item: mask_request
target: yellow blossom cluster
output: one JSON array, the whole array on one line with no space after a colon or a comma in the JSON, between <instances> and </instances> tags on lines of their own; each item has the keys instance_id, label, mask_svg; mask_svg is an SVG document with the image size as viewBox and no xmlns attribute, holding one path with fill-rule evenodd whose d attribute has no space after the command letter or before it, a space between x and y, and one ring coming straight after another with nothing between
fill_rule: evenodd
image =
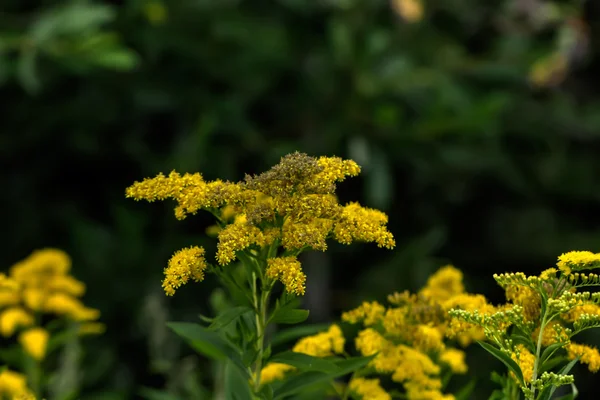
<instances>
[{"instance_id":1,"label":"yellow blossom cluster","mask_svg":"<svg viewBox=\"0 0 600 400\"><path fill-rule=\"evenodd\" d=\"M0 371L0 399L8 398L12 400L35 400L35 397L32 391L28 387L25 375L8 369L4 369Z\"/></svg>"},{"instance_id":2,"label":"yellow blossom cluster","mask_svg":"<svg viewBox=\"0 0 600 400\"><path fill-rule=\"evenodd\" d=\"M281 280L288 292L299 295L304 293L304 275L298 262L284 257L295 256L307 249L326 251L328 238L346 245L356 241L376 243L379 247L392 248L396 245L393 236L386 228L388 217L380 211L364 207L357 203L339 204L335 192L337 183L359 174L360 168L353 160L344 160L338 157L313 157L297 152L282 158L279 164L259 175L247 176L242 182L205 181L199 173L182 175L176 172L136 182L126 190L126 196L133 199L151 201L170 199L176 200L175 214L177 218L182 219L203 209L209 211L217 218L218 226L210 228L210 232L218 236L216 259L219 265L224 266L236 260L240 252L248 252L254 254L267 254L269 259L282 255L282 260L268 262L268 278ZM174 256L177 267L168 266L165 271L166 276L163 286L167 294L172 294L181 285L192 279L201 280L206 265L203 258L193 256L189 250Z\"/></svg>"},{"instance_id":3,"label":"yellow blossom cluster","mask_svg":"<svg viewBox=\"0 0 600 400\"><path fill-rule=\"evenodd\" d=\"M387 298L391 305L387 307L376 302L365 302L355 309L342 314L342 320L354 324L362 324L363 328L358 334L355 340L356 349L364 356L375 356L369 365L366 374L390 375L391 380L402 385L407 399L416 400L449 400L455 398L451 395L443 393L442 375L444 371L455 374L463 374L467 372L465 353L461 350L450 346L444 337L451 336L461 336L466 344L473 340L473 333L467 330L454 333L447 312L449 308L459 304L466 306L473 302L464 290L461 272L452 266L445 266L432 275L425 286L416 294L405 292L392 294ZM350 389L358 396L370 400L367 390L373 390L379 398L390 398L377 379L366 379L361 372L361 378L351 380Z\"/></svg>"},{"instance_id":4,"label":"yellow blossom cluster","mask_svg":"<svg viewBox=\"0 0 600 400\"><path fill-rule=\"evenodd\" d=\"M61 250L49 248L35 251L29 256L11 267L8 276L0 274L0 334L5 337L9 337L20 331L18 341L26 352L35 359L40 360L45 357L49 334L44 328L36 325L36 315L43 314L51 314L81 323L82 333L100 333L104 326L94 321L99 318L99 311L85 306L79 298L85 293L85 285L70 275L71 261L68 255Z\"/></svg>"},{"instance_id":5,"label":"yellow blossom cluster","mask_svg":"<svg viewBox=\"0 0 600 400\"><path fill-rule=\"evenodd\" d=\"M490 306L489 310L483 313L480 307L470 309L458 307L452 309L453 323L466 329L470 326L482 329L486 340L503 353L509 355L519 366L524 382L519 382L526 397L533 396L536 390L553 385L563 385L573 380L572 376L562 377L551 372L540 373L554 366L551 357L540 359L542 354L549 346L553 346L549 354L554 355L560 348L570 361L576 359L588 366L589 370L593 372L600 370L600 352L596 348L586 345L572 342L571 338L584 329L600 327L600 294L577 290L585 287L600 286L600 279L597 274L581 272L600 267L600 255L587 251L571 251L558 257L557 268L550 268L542 272L537 276L528 276L523 273L509 273L493 275L495 279L505 291L506 303L495 307ZM518 381L518 377L511 371L511 376Z\"/></svg>"},{"instance_id":6,"label":"yellow blossom cluster","mask_svg":"<svg viewBox=\"0 0 600 400\"><path fill-rule=\"evenodd\" d=\"M325 332L323 332L300 339L295 345L292 350L293 352L306 354L315 357L323 358L342 354L344 350L345 339L339 326L334 324ZM287 373L294 370L294 367L281 363L268 363L261 371L261 384L265 384L277 380L283 379Z\"/></svg>"}]
</instances>

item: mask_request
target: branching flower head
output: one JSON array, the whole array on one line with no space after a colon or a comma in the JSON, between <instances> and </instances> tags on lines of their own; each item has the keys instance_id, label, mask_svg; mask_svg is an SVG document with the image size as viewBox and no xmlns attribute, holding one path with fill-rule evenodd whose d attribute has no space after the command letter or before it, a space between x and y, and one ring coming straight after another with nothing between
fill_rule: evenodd
<instances>
[{"instance_id":1,"label":"branching flower head","mask_svg":"<svg viewBox=\"0 0 600 400\"><path fill-rule=\"evenodd\" d=\"M305 277L297 260L291 262L289 257L294 257L308 249L323 251L327 250L327 240L332 239L345 245L356 241L373 242L381 247L392 248L396 245L393 236L386 228L388 217L380 211L363 207L357 203L340 204L335 194L337 183L359 174L360 168L354 161L333 157L313 157L297 152L283 157L279 163L266 172L256 175L248 175L241 182L205 181L199 173L182 175L174 171L167 176L163 174L135 183L126 190L126 196L133 199L151 201L172 199L176 201L175 214L177 218L182 219L203 209L213 213L219 224L209 230L218 236L216 260L221 267L236 261L242 252L276 259L263 265L267 278L280 280L288 292L298 295L304 294ZM170 264L167 270L168 274L163 286L167 294L173 294L174 290L190 278Z\"/></svg>"}]
</instances>

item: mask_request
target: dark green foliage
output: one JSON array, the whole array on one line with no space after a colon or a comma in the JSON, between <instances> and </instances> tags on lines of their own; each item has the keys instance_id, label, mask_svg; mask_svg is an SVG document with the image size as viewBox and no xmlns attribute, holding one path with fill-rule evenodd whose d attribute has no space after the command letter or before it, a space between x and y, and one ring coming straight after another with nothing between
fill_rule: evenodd
<instances>
[{"instance_id":1,"label":"dark green foliage","mask_svg":"<svg viewBox=\"0 0 600 400\"><path fill-rule=\"evenodd\" d=\"M0 260L5 269L37 247L60 246L74 257L74 275L88 283L87 305L100 308L109 331L85 351L84 364L91 371L84 383L84 392L105 399L129 398L142 387L164 388L190 399L192 380L209 386L213 375L205 362L188 368L182 360L190 351L178 343L164 326L165 320L195 320L198 313L215 316L207 304L214 280L186 287L172 299L164 299L160 291L161 272L173 251L195 243L213 249L203 234L211 219L201 214L178 223L167 203L163 208L125 200L124 187L161 171L200 171L209 178L242 179L244 173L259 173L295 149L314 155L336 155L352 158L363 166L362 178L341 185L341 198L359 198L363 204L387 211L399 247L391 254L370 246L347 248L337 245L323 263L326 290L312 295L309 268L308 293L327 311L310 315L334 315L366 298L379 298L393 291L419 287L440 264L450 260L465 271L471 291L493 293L492 273L508 269L535 273L551 265L562 251L597 248L600 232L595 216L600 212L599 169L600 103L596 88L597 7L592 1L584 11L576 1L560 1L555 19L536 30L536 23L507 6L510 1L425 1L425 20L414 25L403 22L384 0L274 1L221 0L43 1L3 0L0 15L0 85L3 102L0 141L3 237ZM559 50L569 61L564 81L559 73L543 87L535 87L527 81L531 65ZM485 381L490 372L476 364L472 370ZM582 379L577 385L583 398L591 385ZM306 373L318 380L320 372Z\"/></svg>"}]
</instances>

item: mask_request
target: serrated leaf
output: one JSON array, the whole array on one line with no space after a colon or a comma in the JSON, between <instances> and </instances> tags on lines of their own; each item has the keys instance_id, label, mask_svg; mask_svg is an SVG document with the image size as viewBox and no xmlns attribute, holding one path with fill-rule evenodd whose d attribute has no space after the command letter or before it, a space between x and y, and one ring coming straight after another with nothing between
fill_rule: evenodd
<instances>
[{"instance_id":1,"label":"serrated leaf","mask_svg":"<svg viewBox=\"0 0 600 400\"><path fill-rule=\"evenodd\" d=\"M330 326L330 324L314 324L310 325L305 325L286 329L276 334L271 341L271 346L277 346L290 341L303 337L315 334L321 332L326 331Z\"/></svg>"},{"instance_id":2,"label":"serrated leaf","mask_svg":"<svg viewBox=\"0 0 600 400\"><path fill-rule=\"evenodd\" d=\"M220 361L228 359L234 363L249 379L250 377L241 359L241 356L238 350L234 348L231 344L218 334L203 327L197 324L182 322L168 322L167 326L184 339L198 352L212 359Z\"/></svg>"},{"instance_id":3,"label":"serrated leaf","mask_svg":"<svg viewBox=\"0 0 600 400\"><path fill-rule=\"evenodd\" d=\"M500 350L494 347L487 343L479 341L478 344L482 347L492 355L505 364L510 371L514 373L522 386L525 386L525 384L522 372L518 364L511 358Z\"/></svg>"},{"instance_id":4,"label":"serrated leaf","mask_svg":"<svg viewBox=\"0 0 600 400\"><path fill-rule=\"evenodd\" d=\"M358 357L336 361L333 363L338 366L339 370L333 373L327 373L312 371L304 372L294 376L289 377L286 381L275 390L274 395L274 400L282 399L286 397L303 391L308 389L312 386L341 377L365 366L373 359L373 356L369 357Z\"/></svg>"},{"instance_id":5,"label":"serrated leaf","mask_svg":"<svg viewBox=\"0 0 600 400\"><path fill-rule=\"evenodd\" d=\"M283 307L276 311L272 318L272 322L276 323L285 324L295 324L303 322L308 318L309 314L309 310L299 309L290 309Z\"/></svg>"},{"instance_id":6,"label":"serrated leaf","mask_svg":"<svg viewBox=\"0 0 600 400\"><path fill-rule=\"evenodd\" d=\"M287 351L275 355L268 361L275 363L281 363L293 366L302 371L316 371L330 373L338 372L340 368L333 362L325 359L311 356L306 354L291 351Z\"/></svg>"},{"instance_id":7,"label":"serrated leaf","mask_svg":"<svg viewBox=\"0 0 600 400\"><path fill-rule=\"evenodd\" d=\"M223 328L227 326L234 321L246 313L253 312L251 308L243 306L239 306L228 309L213 319L211 324L207 328L208 330L215 331Z\"/></svg>"}]
</instances>

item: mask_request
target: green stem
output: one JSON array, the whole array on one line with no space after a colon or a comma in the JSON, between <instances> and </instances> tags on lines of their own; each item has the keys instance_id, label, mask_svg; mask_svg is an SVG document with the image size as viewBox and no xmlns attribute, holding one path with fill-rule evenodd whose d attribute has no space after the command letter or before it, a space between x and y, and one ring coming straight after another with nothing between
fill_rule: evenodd
<instances>
[{"instance_id":1,"label":"green stem","mask_svg":"<svg viewBox=\"0 0 600 400\"><path fill-rule=\"evenodd\" d=\"M257 357L254 369L254 390L256 393L260 390L261 372L263 365L264 344L265 334L267 326L267 310L269 294L270 290L264 287L260 295L258 292L258 286L256 276L257 275L253 274L253 293L254 307L256 311L256 343Z\"/></svg>"},{"instance_id":2,"label":"green stem","mask_svg":"<svg viewBox=\"0 0 600 400\"><path fill-rule=\"evenodd\" d=\"M535 393L536 389L533 384L537 377L539 367L541 352L543 333L548 322L547 319L547 312L546 310L543 316L542 321L538 335L537 341L535 358L533 372L531 382L531 394L530 399L533 400L535 399Z\"/></svg>"}]
</instances>

